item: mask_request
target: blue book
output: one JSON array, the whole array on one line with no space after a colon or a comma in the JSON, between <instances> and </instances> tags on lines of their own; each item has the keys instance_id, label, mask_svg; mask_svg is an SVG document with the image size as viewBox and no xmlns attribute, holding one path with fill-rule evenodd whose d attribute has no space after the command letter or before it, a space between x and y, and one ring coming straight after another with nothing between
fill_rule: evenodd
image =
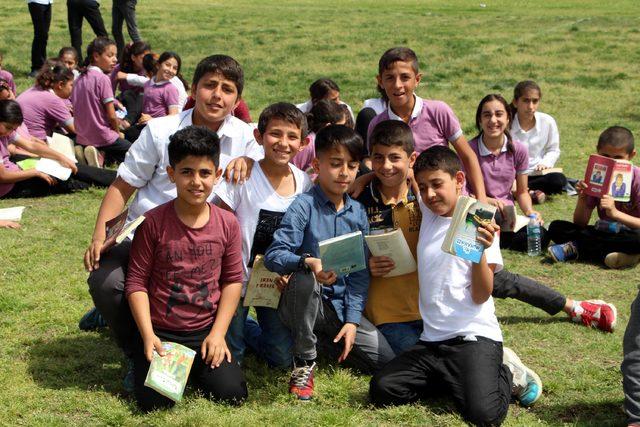
<instances>
[{"instance_id":1,"label":"blue book","mask_svg":"<svg viewBox=\"0 0 640 427\"><path fill-rule=\"evenodd\" d=\"M496 207L480 202L471 197L465 196L460 196L456 204L450 227L445 236L442 247L443 251L475 263L479 263L485 248L476 238L477 234L477 229L479 225L493 220L496 211Z\"/></svg>"},{"instance_id":2,"label":"blue book","mask_svg":"<svg viewBox=\"0 0 640 427\"><path fill-rule=\"evenodd\" d=\"M366 265L363 236L361 231L355 232L332 238L319 242L320 257L322 262L323 271L333 271L339 276L343 276L355 272L366 269Z\"/></svg>"}]
</instances>

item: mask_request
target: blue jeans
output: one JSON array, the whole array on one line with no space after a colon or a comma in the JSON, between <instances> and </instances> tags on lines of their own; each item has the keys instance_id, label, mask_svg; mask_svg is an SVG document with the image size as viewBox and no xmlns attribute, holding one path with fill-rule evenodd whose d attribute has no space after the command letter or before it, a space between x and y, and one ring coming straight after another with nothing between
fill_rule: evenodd
<instances>
[{"instance_id":1,"label":"blue jeans","mask_svg":"<svg viewBox=\"0 0 640 427\"><path fill-rule=\"evenodd\" d=\"M384 336L396 355L399 355L417 343L423 330L423 324L422 320L415 320L415 321L392 323L387 323L376 326L378 329Z\"/></svg>"},{"instance_id":2,"label":"blue jeans","mask_svg":"<svg viewBox=\"0 0 640 427\"><path fill-rule=\"evenodd\" d=\"M292 363L292 339L289 329L282 323L276 310L268 307L255 307L258 321L248 316L249 307L243 307L241 301L228 329L226 340L228 346L235 360L242 364L244 357L245 349L248 347L271 366L278 368L289 368Z\"/></svg>"}]
</instances>

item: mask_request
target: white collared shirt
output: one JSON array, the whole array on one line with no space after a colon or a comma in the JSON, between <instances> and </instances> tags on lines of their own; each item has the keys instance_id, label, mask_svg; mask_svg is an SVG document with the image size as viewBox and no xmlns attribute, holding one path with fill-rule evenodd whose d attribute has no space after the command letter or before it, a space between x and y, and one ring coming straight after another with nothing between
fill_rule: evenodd
<instances>
[{"instance_id":1,"label":"white collared shirt","mask_svg":"<svg viewBox=\"0 0 640 427\"><path fill-rule=\"evenodd\" d=\"M487 156L493 154L492 151L487 148L483 141L482 135L480 135L478 139L479 145L478 143L479 154L482 156ZM503 143L502 147L500 151L502 153L506 152L508 150L507 146L508 142L506 135L503 138Z\"/></svg>"},{"instance_id":2,"label":"white collared shirt","mask_svg":"<svg viewBox=\"0 0 640 427\"><path fill-rule=\"evenodd\" d=\"M520 141L528 148L529 156L529 165L526 173L532 172L538 164L543 164L548 167L553 167L557 161L560 155L559 140L559 131L555 120L550 115L540 112L535 112L535 126L527 131L522 130L516 113L511 128L511 134L514 139Z\"/></svg>"},{"instance_id":3,"label":"white collared shirt","mask_svg":"<svg viewBox=\"0 0 640 427\"><path fill-rule=\"evenodd\" d=\"M301 111L306 114L308 114L311 110L313 106L313 104L311 100L307 100L306 102L298 104L296 104L296 107ZM355 120L355 117L351 107L343 101L339 101L340 106L341 105L346 105L347 108L350 113L353 120Z\"/></svg>"},{"instance_id":4,"label":"white collared shirt","mask_svg":"<svg viewBox=\"0 0 640 427\"><path fill-rule=\"evenodd\" d=\"M372 98L364 101L363 108L370 108L374 110L376 114L377 115L381 113L387 109L387 105L388 103L382 98Z\"/></svg>"},{"instance_id":5,"label":"white collared shirt","mask_svg":"<svg viewBox=\"0 0 640 427\"><path fill-rule=\"evenodd\" d=\"M422 110L423 106L423 102L422 98L414 94L415 104L414 102L414 107L411 114L411 119L417 118L420 114ZM390 103L388 103L387 110L389 117L389 119L402 121L402 118L393 112Z\"/></svg>"},{"instance_id":6,"label":"white collared shirt","mask_svg":"<svg viewBox=\"0 0 640 427\"><path fill-rule=\"evenodd\" d=\"M188 97L185 86L181 80L176 76L175 76L169 80L178 90L179 96L179 107L181 111L184 106ZM142 87L150 79L145 76L132 73L128 73L126 80L129 85L134 86Z\"/></svg>"},{"instance_id":7,"label":"white collared shirt","mask_svg":"<svg viewBox=\"0 0 640 427\"><path fill-rule=\"evenodd\" d=\"M177 197L175 185L169 181L166 169L169 164L168 148L169 137L179 130L192 125L192 108L179 114L157 118L149 121L136 142L132 145L118 169L118 176L138 190L129 208L129 222L151 209ZM217 133L220 138L220 152L219 167L224 170L230 161L241 156L248 156L257 161L263 158L264 154L262 147L255 141L252 128L248 124L228 114Z\"/></svg>"},{"instance_id":8,"label":"white collared shirt","mask_svg":"<svg viewBox=\"0 0 640 427\"><path fill-rule=\"evenodd\" d=\"M45 5L49 5L53 3L53 0L27 0L27 4L31 3L35 3Z\"/></svg>"}]
</instances>

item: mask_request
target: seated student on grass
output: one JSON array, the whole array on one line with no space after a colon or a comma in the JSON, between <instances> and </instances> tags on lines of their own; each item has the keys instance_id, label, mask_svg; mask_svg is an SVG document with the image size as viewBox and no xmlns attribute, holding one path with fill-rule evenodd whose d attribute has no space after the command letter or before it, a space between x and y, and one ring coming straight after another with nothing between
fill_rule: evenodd
<instances>
[{"instance_id":1,"label":"seated student on grass","mask_svg":"<svg viewBox=\"0 0 640 427\"><path fill-rule=\"evenodd\" d=\"M370 230L400 227L415 258L421 217L417 199L408 180L410 169L415 159L411 129L403 122L390 120L380 123L373 132L370 141L372 165L376 177L357 199L366 207ZM391 278L384 278L396 266L391 258L370 256L369 261L371 280L365 312L366 317L382 332L396 354L402 353L417 342L422 332L422 323L418 309L418 272ZM615 307L602 301L580 301L569 298L533 279L503 269L494 274L493 298L513 298L541 309L551 315L564 311L573 321L611 332L615 324ZM602 312L613 314L600 316Z\"/></svg>"},{"instance_id":2,"label":"seated student on grass","mask_svg":"<svg viewBox=\"0 0 640 427\"><path fill-rule=\"evenodd\" d=\"M144 84L144 88L142 112L140 117L137 122L125 130L125 134L128 140L135 141L139 136L141 131L152 118L163 117L169 115L176 115L180 112L179 93L177 88L169 81L180 72L181 64L181 59L175 52L163 52L155 63L153 77Z\"/></svg>"},{"instance_id":3,"label":"seated student on grass","mask_svg":"<svg viewBox=\"0 0 640 427\"><path fill-rule=\"evenodd\" d=\"M74 119L65 101L71 97L74 81L73 73L60 60L48 60L36 76L34 86L21 93L16 99L22 108L25 124L31 135L42 140L51 135L59 127L64 129L71 134L75 134Z\"/></svg>"},{"instance_id":4,"label":"seated student on grass","mask_svg":"<svg viewBox=\"0 0 640 427\"><path fill-rule=\"evenodd\" d=\"M340 88L333 80L326 78L320 78L312 83L309 88L310 99L303 103L295 105L304 113L309 113L314 105L321 100L328 100L340 105L345 105L352 119L354 116L351 107L347 104L340 100Z\"/></svg>"},{"instance_id":5,"label":"seated student on grass","mask_svg":"<svg viewBox=\"0 0 640 427\"><path fill-rule=\"evenodd\" d=\"M555 244L547 249L553 261L562 262L576 259L599 263L603 262L607 267L615 269L635 266L640 260L640 168L634 166L631 187L631 197L629 202L617 202L608 194L599 199L584 192L586 185L581 181L577 184L578 198L573 217L573 222L558 220L550 224L548 236ZM605 130L600 136L597 143L597 154L613 159L630 160L635 156L634 137L630 130L619 126L614 126ZM597 209L599 219L618 223L623 228L617 233L597 230L589 224L594 209Z\"/></svg>"},{"instance_id":6,"label":"seated student on grass","mask_svg":"<svg viewBox=\"0 0 640 427\"><path fill-rule=\"evenodd\" d=\"M515 198L524 215L535 215L538 222L542 225L542 218L539 212L533 210L531 198L528 190L526 170L528 166L528 157L527 148L520 142L513 140L509 132L511 121L511 111L506 100L500 94L489 94L480 101L476 113L476 127L480 133L468 143L476 156L482 172L488 203L498 208L497 217L498 223L506 217L505 206L514 206L514 197L511 190L515 181L516 188ZM527 251L527 232L525 226L517 232L509 231L500 231L500 248ZM544 245L545 239L545 230L541 227L541 237ZM473 193L472 189L468 188L469 193Z\"/></svg>"},{"instance_id":7,"label":"seated student on grass","mask_svg":"<svg viewBox=\"0 0 640 427\"><path fill-rule=\"evenodd\" d=\"M43 141L31 137L23 123L22 111L19 104L12 100L0 100L0 155L1 159L0 170L0 197L8 198L39 197L54 194L60 194L88 188L90 184L107 187L115 178L115 173L76 164L61 153L53 150ZM58 161L61 165L70 169L74 175L66 181L60 181L34 168L23 170L15 162L29 158L24 155L10 156L8 144L13 144L27 153L51 159Z\"/></svg>"},{"instance_id":8,"label":"seated student on grass","mask_svg":"<svg viewBox=\"0 0 640 427\"><path fill-rule=\"evenodd\" d=\"M384 338L371 323L362 316L366 300L369 283L368 269L338 277L335 271L324 271L320 257L318 243L327 239L358 231L366 235L369 229L365 209L346 194L357 173L363 150L362 140L354 130L342 125L332 125L321 130L316 137L316 157L312 163L318 175L317 183L307 192L298 196L288 208L265 256L265 266L270 270L284 276L291 275L282 294L278 311L282 320L292 332L294 364L290 379L290 392L303 400L311 399L314 385L313 372L316 366L317 346L323 348L321 353L336 357L338 362L347 361L359 370L372 373L393 358L393 352Z\"/></svg>"},{"instance_id":9,"label":"seated student on grass","mask_svg":"<svg viewBox=\"0 0 640 427\"><path fill-rule=\"evenodd\" d=\"M526 172L529 176L528 181L529 189L534 203L543 203L547 194L558 194L563 192L567 183L566 177L560 171L537 176L530 176L532 172L553 168L560 155L558 126L551 115L537 111L542 95L541 88L534 82L529 80L519 82L515 87L513 100L511 104L513 117L511 128L511 136L525 145L528 149L529 161Z\"/></svg>"},{"instance_id":10,"label":"seated student on grass","mask_svg":"<svg viewBox=\"0 0 640 427\"><path fill-rule=\"evenodd\" d=\"M13 97L17 96L17 92L15 83L13 77L12 73L7 70L3 68L3 60L4 58L2 53L0 53L0 79L2 79L6 81L12 93Z\"/></svg>"},{"instance_id":11,"label":"seated student on grass","mask_svg":"<svg viewBox=\"0 0 640 427\"><path fill-rule=\"evenodd\" d=\"M252 165L253 172L243 185L223 181L214 192L220 200L220 206L235 213L241 227L244 277L243 281L244 295L256 254L263 255L273 240L273 235L289 206L298 195L309 190L312 184L308 175L289 162L306 144L307 123L304 114L293 105L286 103L276 103L266 108L261 114L254 135L257 141L264 149L265 157ZM259 325L252 319L247 319L248 308L240 305L227 334L227 341L236 360L241 363L244 356L245 347L248 346L271 365L280 368L289 368L292 362L291 349L292 342L289 330L278 317L277 310L267 307L255 307Z\"/></svg>"},{"instance_id":12,"label":"seated student on grass","mask_svg":"<svg viewBox=\"0 0 640 427\"><path fill-rule=\"evenodd\" d=\"M177 131L191 125L204 126L216 132L220 139L220 167L232 170L235 158L246 156L259 160L263 155L262 148L256 143L251 126L230 115L244 88L244 76L241 66L231 57L224 55L213 55L201 60L195 69L191 91L196 101L194 108L173 116L167 116L150 122L118 168L118 176L106 193L98 213L91 243L85 252L84 265L91 272L88 279L89 289L97 309L90 310L80 322L80 328L86 330L93 329L103 324L102 315L126 356L131 356L131 317L123 295L123 289L131 241L127 240L103 254L99 254L105 239L105 223L122 212L130 198L136 193L129 207L129 222L142 215L148 210L176 198L176 188L167 175L169 137ZM131 390L133 373L131 369L125 380L125 388Z\"/></svg>"},{"instance_id":13,"label":"seated student on grass","mask_svg":"<svg viewBox=\"0 0 640 427\"><path fill-rule=\"evenodd\" d=\"M76 134L76 143L84 148L84 154L87 164L96 167L102 167L104 163L108 164L122 161L131 144L120 131L120 122L116 115L114 103L115 99L109 78L106 73L111 72L116 63L117 55L115 42L107 38L99 37L91 42L87 48L87 60L89 64L75 83L71 99L74 107L74 123Z\"/></svg>"},{"instance_id":14,"label":"seated student on grass","mask_svg":"<svg viewBox=\"0 0 640 427\"><path fill-rule=\"evenodd\" d=\"M142 108L143 98L143 85L132 85L125 79L118 78L120 73L135 74L145 77L146 71L143 65L143 58L152 52L150 44L141 40L126 45L122 54L121 61L114 67L109 76L113 92L118 102L126 109L127 113L123 119L123 123L131 124L135 124L140 116Z\"/></svg>"},{"instance_id":15,"label":"seated student on grass","mask_svg":"<svg viewBox=\"0 0 640 427\"><path fill-rule=\"evenodd\" d=\"M472 424L485 425L500 424L506 416L512 395L524 406L532 405L541 395L542 383L536 374L524 365L512 350L502 347L502 334L496 318L491 294L493 286L493 272L503 267L497 233L498 227L493 223L478 228L477 240L486 248L479 263L472 263L444 252L441 247L458 199L465 184L465 178L461 163L455 153L447 147L436 146L424 151L413 165L423 204L421 229L418 245L418 272L420 288L420 311L423 322L423 331L418 343L383 367L372 379L370 385L370 396L373 403L381 406L411 403L430 395L450 395L464 418Z\"/></svg>"},{"instance_id":16,"label":"seated student on grass","mask_svg":"<svg viewBox=\"0 0 640 427\"><path fill-rule=\"evenodd\" d=\"M485 191L482 175L478 161L463 134L459 121L449 106L442 101L424 100L413 93L421 80L422 75L419 71L417 55L411 49L404 47L396 47L386 51L380 59L377 79L379 85L383 88L388 99L388 109L377 116L371 121L368 130L369 137L378 123L389 119L403 121L411 127L414 136L415 150L418 154L434 145L453 146L461 160L467 173L473 192L481 201L485 201ZM374 174L369 174L359 178L362 184L371 179ZM354 192L358 194L361 187L359 184Z\"/></svg>"},{"instance_id":17,"label":"seated student on grass","mask_svg":"<svg viewBox=\"0 0 640 427\"><path fill-rule=\"evenodd\" d=\"M72 46L68 46L60 49L57 59L64 63L67 68L71 70L76 80L79 77L80 73L78 69L79 64L79 60L77 51Z\"/></svg>"},{"instance_id":18,"label":"seated student on grass","mask_svg":"<svg viewBox=\"0 0 640 427\"><path fill-rule=\"evenodd\" d=\"M125 293L139 332L133 345L135 397L139 406L146 411L173 406L174 402L144 384L154 350L163 356L162 341L176 342L192 349L196 354L189 377L207 398L240 405L247 397L247 385L239 365L233 361L225 340L225 335L240 299L242 288L242 260L241 233L236 217L206 201L221 174L218 164L220 148L218 135L204 127L190 126L172 134L168 148L169 164L167 171L170 181L176 184L177 198L145 212L145 221L139 226L132 243L125 287Z\"/></svg>"}]
</instances>

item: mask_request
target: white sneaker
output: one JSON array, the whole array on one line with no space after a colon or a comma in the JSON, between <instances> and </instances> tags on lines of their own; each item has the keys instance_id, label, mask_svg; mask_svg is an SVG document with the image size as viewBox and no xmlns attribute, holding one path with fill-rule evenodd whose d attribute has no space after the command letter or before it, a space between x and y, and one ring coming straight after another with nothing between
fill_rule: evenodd
<instances>
[{"instance_id":1,"label":"white sneaker","mask_svg":"<svg viewBox=\"0 0 640 427\"><path fill-rule=\"evenodd\" d=\"M84 154L87 164L94 167L101 168L99 157L99 154L97 148L92 146L86 146L84 149Z\"/></svg>"},{"instance_id":2,"label":"white sneaker","mask_svg":"<svg viewBox=\"0 0 640 427\"><path fill-rule=\"evenodd\" d=\"M606 266L612 269L617 269L630 268L636 266L640 261L640 254L628 254L620 252L613 252L606 255L604 262Z\"/></svg>"},{"instance_id":3,"label":"white sneaker","mask_svg":"<svg viewBox=\"0 0 640 427\"><path fill-rule=\"evenodd\" d=\"M84 147L79 145L75 145L74 148L74 154L78 164L87 165L87 162L84 153Z\"/></svg>"},{"instance_id":4,"label":"white sneaker","mask_svg":"<svg viewBox=\"0 0 640 427\"><path fill-rule=\"evenodd\" d=\"M522 406L530 406L540 398L542 391L542 383L538 375L532 370L525 365L523 363L513 350L503 346L503 363L511 370L513 377L513 384L512 393L517 399Z\"/></svg>"}]
</instances>

